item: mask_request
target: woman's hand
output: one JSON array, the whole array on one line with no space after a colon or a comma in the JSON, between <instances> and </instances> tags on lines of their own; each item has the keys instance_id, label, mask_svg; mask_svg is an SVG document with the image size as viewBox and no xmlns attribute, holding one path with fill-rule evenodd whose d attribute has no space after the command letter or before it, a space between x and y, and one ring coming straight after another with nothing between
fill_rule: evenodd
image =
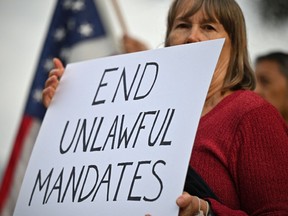
<instances>
[{"instance_id":1,"label":"woman's hand","mask_svg":"<svg viewBox=\"0 0 288 216\"><path fill-rule=\"evenodd\" d=\"M204 200L197 198L199 197L193 196L192 196L186 192L184 192L176 201L176 202L180 209L179 214L179 216L191 216L199 214L199 210L203 211L202 215L206 215L206 213L208 210L208 203Z\"/></svg>"},{"instance_id":2,"label":"woman's hand","mask_svg":"<svg viewBox=\"0 0 288 216\"><path fill-rule=\"evenodd\" d=\"M49 73L49 76L45 83L45 87L43 90L42 95L42 99L43 103L46 108L49 106L54 95L60 79L64 72L64 67L60 59L56 58L53 59L54 67Z\"/></svg>"}]
</instances>

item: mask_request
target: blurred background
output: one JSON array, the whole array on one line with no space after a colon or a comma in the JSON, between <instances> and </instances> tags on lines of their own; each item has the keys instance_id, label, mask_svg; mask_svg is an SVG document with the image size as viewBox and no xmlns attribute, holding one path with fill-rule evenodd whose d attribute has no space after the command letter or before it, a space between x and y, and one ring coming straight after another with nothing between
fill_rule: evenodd
<instances>
[{"instance_id":1,"label":"blurred background","mask_svg":"<svg viewBox=\"0 0 288 216\"><path fill-rule=\"evenodd\" d=\"M56 0L0 0L0 97L1 101L0 112L0 178L1 180L3 170L7 163L25 106L28 94L41 51L46 35L48 26L55 7ZM288 52L288 17L287 0L255 0L251 1L245 0L236 0L243 10L246 20L248 31L249 47L252 63L257 55L279 50ZM165 32L166 16L171 0L118 0L129 34L143 41L151 48L156 48L163 47L163 43ZM113 9L109 3L110 0L97 0L104 5L101 11L109 21L110 27L116 46L122 36L122 32Z\"/></svg>"}]
</instances>

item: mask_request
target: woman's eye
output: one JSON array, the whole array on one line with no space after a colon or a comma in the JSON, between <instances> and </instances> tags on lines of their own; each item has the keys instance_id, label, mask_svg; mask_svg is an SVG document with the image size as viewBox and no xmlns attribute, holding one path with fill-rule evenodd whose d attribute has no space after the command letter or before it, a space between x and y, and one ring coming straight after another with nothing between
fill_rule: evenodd
<instances>
[{"instance_id":1,"label":"woman's eye","mask_svg":"<svg viewBox=\"0 0 288 216\"><path fill-rule=\"evenodd\" d=\"M214 31L215 29L213 25L205 24L207 25L203 25L203 28L206 30L210 31Z\"/></svg>"},{"instance_id":2,"label":"woman's eye","mask_svg":"<svg viewBox=\"0 0 288 216\"><path fill-rule=\"evenodd\" d=\"M176 25L176 28L188 28L191 26L189 24L185 23L180 23Z\"/></svg>"}]
</instances>

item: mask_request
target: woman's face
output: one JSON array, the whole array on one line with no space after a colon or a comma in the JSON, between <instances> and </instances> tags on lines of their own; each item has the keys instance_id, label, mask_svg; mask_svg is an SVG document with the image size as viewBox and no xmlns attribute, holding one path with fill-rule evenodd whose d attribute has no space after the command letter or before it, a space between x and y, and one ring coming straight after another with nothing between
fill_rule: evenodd
<instances>
[{"instance_id":1,"label":"woman's face","mask_svg":"<svg viewBox=\"0 0 288 216\"><path fill-rule=\"evenodd\" d=\"M204 13L202 9L198 10L195 14L190 17L186 17L187 10L193 6L193 0L183 0L177 14L167 41L169 46L198 42L216 39L225 38L225 42L215 71L209 91L213 88L217 88L218 89L222 87L225 77L229 63L231 50L231 42L229 37L222 24L218 21L212 21L207 18Z\"/></svg>"},{"instance_id":2,"label":"woman's face","mask_svg":"<svg viewBox=\"0 0 288 216\"><path fill-rule=\"evenodd\" d=\"M206 17L204 13L201 9L192 16L190 17L186 17L187 10L193 6L193 0L184 0L182 3L174 21L171 31L168 37L169 44L170 46L188 43L198 42L215 39L224 38L226 39L226 41L222 52L226 52L228 57L230 54L231 45L229 37L222 24L217 21L211 21Z\"/></svg>"},{"instance_id":3,"label":"woman's face","mask_svg":"<svg viewBox=\"0 0 288 216\"><path fill-rule=\"evenodd\" d=\"M256 77L257 83L255 91L265 99L275 106L281 113L286 112L287 107L286 106L288 99L288 82L284 75L281 73L279 65L276 62L272 61L265 60L258 63L257 64L255 70Z\"/></svg>"}]
</instances>

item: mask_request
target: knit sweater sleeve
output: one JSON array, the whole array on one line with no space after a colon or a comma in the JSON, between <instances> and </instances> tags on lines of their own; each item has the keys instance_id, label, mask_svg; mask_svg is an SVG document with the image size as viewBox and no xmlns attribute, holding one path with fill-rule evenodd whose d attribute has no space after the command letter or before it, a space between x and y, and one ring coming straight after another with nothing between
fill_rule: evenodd
<instances>
[{"instance_id":1,"label":"knit sweater sleeve","mask_svg":"<svg viewBox=\"0 0 288 216\"><path fill-rule=\"evenodd\" d=\"M219 216L230 215L240 216L244 215L263 216L275 216L288 215L288 186L287 181L288 177L288 131L287 126L276 110L269 103L249 111L243 115L239 123L236 135L229 155L230 159L230 165L229 169L239 197L241 207L241 211L230 209L215 200L209 200L214 213Z\"/></svg>"}]
</instances>

